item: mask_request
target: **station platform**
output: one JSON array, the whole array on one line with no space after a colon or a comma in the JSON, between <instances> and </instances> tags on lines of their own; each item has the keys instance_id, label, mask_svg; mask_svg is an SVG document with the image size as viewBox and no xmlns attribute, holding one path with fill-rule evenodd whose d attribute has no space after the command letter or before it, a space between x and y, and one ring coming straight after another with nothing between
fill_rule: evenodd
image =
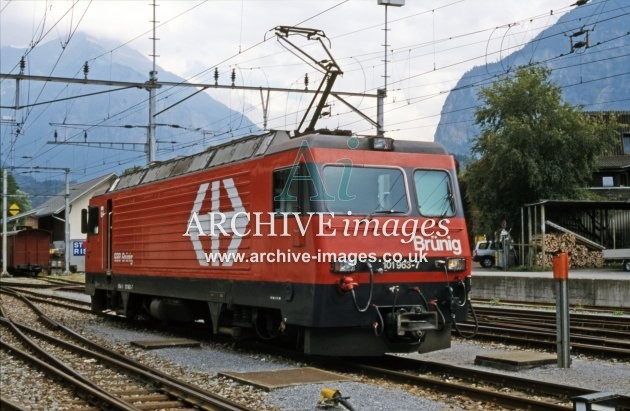
<instances>
[{"instance_id":1,"label":"station platform","mask_svg":"<svg viewBox=\"0 0 630 411\"><path fill-rule=\"evenodd\" d=\"M512 272L494 268L489 269L479 268L474 266L472 272L472 298L505 301L555 303L555 293L556 287L551 268L547 271L535 272ZM569 291L569 301L570 305L612 307L622 309L630 309L630 272L619 270L582 270L569 271L568 285Z\"/></svg>"}]
</instances>

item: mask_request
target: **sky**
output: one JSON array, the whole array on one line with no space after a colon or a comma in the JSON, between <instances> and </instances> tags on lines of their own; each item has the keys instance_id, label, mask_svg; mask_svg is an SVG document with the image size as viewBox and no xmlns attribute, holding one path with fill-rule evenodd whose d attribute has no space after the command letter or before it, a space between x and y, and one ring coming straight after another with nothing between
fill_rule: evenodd
<instances>
[{"instance_id":1,"label":"sky","mask_svg":"<svg viewBox=\"0 0 630 411\"><path fill-rule=\"evenodd\" d=\"M377 88L384 88L385 16L387 11L388 61L387 96L385 100L385 129L388 136L405 139L432 141L442 105L449 91L467 70L499 59L516 50L573 8L570 0L406 0L403 7L378 5L376 0L246 0L172 1L156 0L156 61L158 66L193 82L213 83L214 66L222 72L221 83L227 83L230 70L236 70L238 85L304 89L304 74L309 72L309 89L317 87L322 75L284 48L274 36L273 27L295 25L323 30L328 40L324 42L343 73L333 86L334 91L375 94ZM36 40L41 42L69 38L73 30L81 31L111 44L126 45L148 57L153 54L151 37L153 10L149 0L129 1L94 0L54 1L0 0L0 43L4 46L27 47ZM308 95L296 93L272 93L270 97L268 129L295 129L310 99ZM375 128L343 104L331 99L330 116L318 121L318 127L350 129L360 134L374 134ZM218 92L212 89L208 94L236 110L246 110L249 118L262 128L263 111L260 93L240 91ZM376 100L372 97L348 97L348 101L369 117L376 119ZM322 47L315 41L291 36L292 40L316 59L326 58ZM117 48L112 48L111 58L116 59Z\"/></svg>"}]
</instances>

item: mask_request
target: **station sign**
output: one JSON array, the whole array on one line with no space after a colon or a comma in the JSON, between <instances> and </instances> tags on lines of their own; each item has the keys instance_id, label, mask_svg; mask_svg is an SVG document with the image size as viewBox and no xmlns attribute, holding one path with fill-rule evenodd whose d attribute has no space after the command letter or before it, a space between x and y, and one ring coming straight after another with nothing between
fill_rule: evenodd
<instances>
[{"instance_id":1,"label":"station sign","mask_svg":"<svg viewBox=\"0 0 630 411\"><path fill-rule=\"evenodd\" d=\"M73 252L73 256L85 256L86 253L85 242L84 240L73 240L72 248Z\"/></svg>"}]
</instances>

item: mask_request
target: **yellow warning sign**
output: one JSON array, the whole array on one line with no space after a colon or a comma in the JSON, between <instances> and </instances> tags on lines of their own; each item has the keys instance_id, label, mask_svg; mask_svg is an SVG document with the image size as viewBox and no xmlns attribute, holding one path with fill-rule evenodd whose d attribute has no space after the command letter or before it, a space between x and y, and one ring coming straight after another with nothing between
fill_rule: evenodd
<instances>
[{"instance_id":1,"label":"yellow warning sign","mask_svg":"<svg viewBox=\"0 0 630 411\"><path fill-rule=\"evenodd\" d=\"M20 211L19 205L15 203L14 203L12 204L11 204L8 210L11 215L13 216L17 215Z\"/></svg>"}]
</instances>

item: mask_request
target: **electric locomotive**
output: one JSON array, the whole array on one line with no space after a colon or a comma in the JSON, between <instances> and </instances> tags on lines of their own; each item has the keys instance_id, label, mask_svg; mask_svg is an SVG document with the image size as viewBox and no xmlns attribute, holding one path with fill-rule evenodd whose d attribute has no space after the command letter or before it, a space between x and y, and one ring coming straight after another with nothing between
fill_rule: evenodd
<instances>
[{"instance_id":1,"label":"electric locomotive","mask_svg":"<svg viewBox=\"0 0 630 411\"><path fill-rule=\"evenodd\" d=\"M449 347L451 326L466 317L469 302L471 255L453 158L439 144L357 136L323 130L295 137L281 131L241 138L194 155L160 163L120 176L104 194L93 197L83 215L82 228L86 233L86 289L95 311L111 309L124 316L149 315L165 321L205 321L214 333L228 334L237 339L292 340L307 354L338 356L381 355L386 352L425 352Z\"/></svg>"}]
</instances>

